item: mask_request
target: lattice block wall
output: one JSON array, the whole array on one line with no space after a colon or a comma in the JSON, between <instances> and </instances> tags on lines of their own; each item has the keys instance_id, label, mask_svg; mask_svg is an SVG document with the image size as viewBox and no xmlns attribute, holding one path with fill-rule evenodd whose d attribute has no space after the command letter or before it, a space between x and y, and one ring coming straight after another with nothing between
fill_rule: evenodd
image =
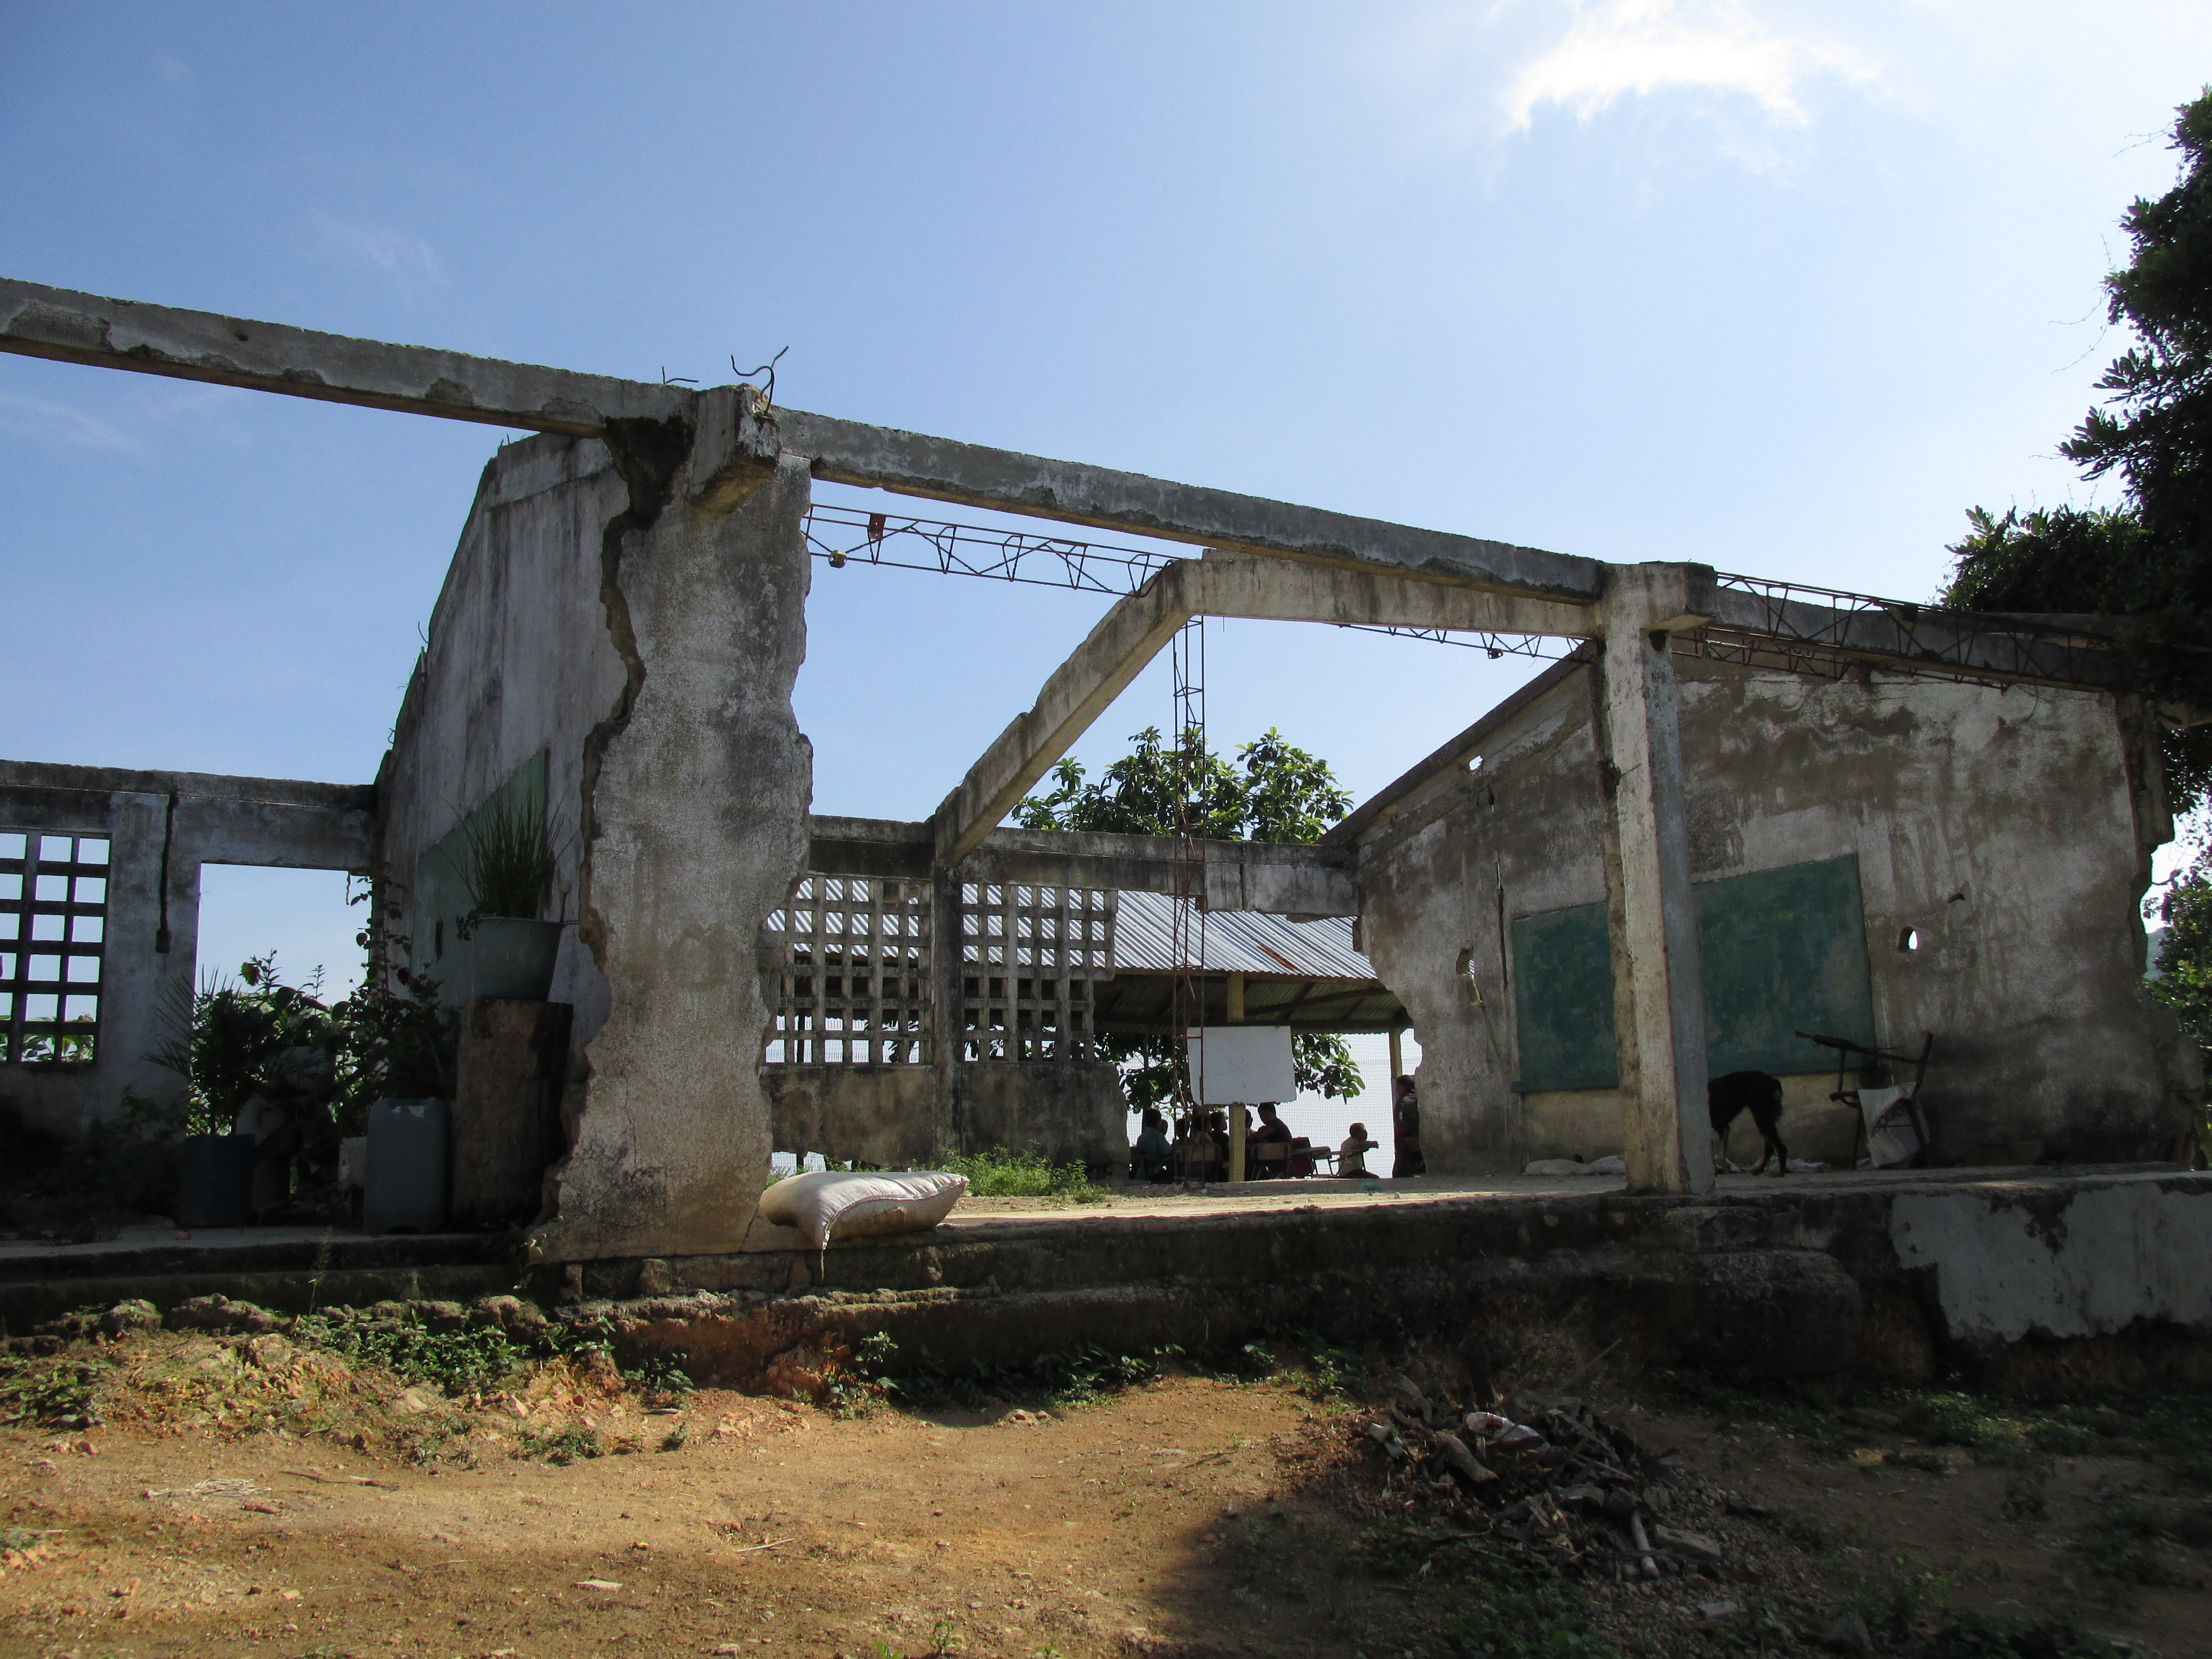
<instances>
[{"instance_id":1,"label":"lattice block wall","mask_svg":"<svg viewBox=\"0 0 2212 1659\"><path fill-rule=\"evenodd\" d=\"M56 834L0 830L0 1060L25 1063L85 1063L94 1059L99 1030L110 843L106 836Z\"/></svg>"},{"instance_id":2,"label":"lattice block wall","mask_svg":"<svg viewBox=\"0 0 2212 1659\"><path fill-rule=\"evenodd\" d=\"M1117 898L1111 891L1015 884L967 884L963 888L962 970L963 981L963 1058L971 1061L1085 1060L1097 1056L1091 985L1113 976L1113 932Z\"/></svg>"},{"instance_id":3,"label":"lattice block wall","mask_svg":"<svg viewBox=\"0 0 2212 1659\"><path fill-rule=\"evenodd\" d=\"M787 906L770 917L763 933L783 951L774 1023L763 1052L763 1064L777 1066L835 1064L921 1064L929 1059L927 1020L931 906L930 883L808 874L799 881Z\"/></svg>"}]
</instances>

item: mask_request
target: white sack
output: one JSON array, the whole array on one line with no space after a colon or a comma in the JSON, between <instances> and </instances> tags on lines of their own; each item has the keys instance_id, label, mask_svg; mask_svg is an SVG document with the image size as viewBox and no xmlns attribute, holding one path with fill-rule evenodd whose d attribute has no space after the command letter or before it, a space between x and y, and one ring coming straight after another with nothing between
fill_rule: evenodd
<instances>
[{"instance_id":1,"label":"white sack","mask_svg":"<svg viewBox=\"0 0 2212 1659\"><path fill-rule=\"evenodd\" d=\"M844 1239L925 1230L939 1223L963 1196L969 1184L966 1176L942 1171L847 1172L825 1170L792 1176L771 1184L761 1196L760 1212L775 1224L795 1226L810 1246L821 1251L834 1238Z\"/></svg>"},{"instance_id":2,"label":"white sack","mask_svg":"<svg viewBox=\"0 0 2212 1659\"><path fill-rule=\"evenodd\" d=\"M1919 1138L1905 1102L1909 1091L1895 1086L1878 1089L1862 1089L1857 1092L1867 1133L1869 1159L1875 1169L1905 1165L1921 1149Z\"/></svg>"}]
</instances>

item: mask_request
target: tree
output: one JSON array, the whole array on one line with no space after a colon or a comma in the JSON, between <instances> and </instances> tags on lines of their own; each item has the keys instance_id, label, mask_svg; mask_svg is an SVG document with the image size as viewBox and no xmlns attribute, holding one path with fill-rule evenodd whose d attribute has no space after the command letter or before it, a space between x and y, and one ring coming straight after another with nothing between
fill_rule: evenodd
<instances>
[{"instance_id":1,"label":"tree","mask_svg":"<svg viewBox=\"0 0 2212 1659\"><path fill-rule=\"evenodd\" d=\"M1314 842L1350 810L1352 795L1337 785L1328 763L1289 744L1275 728L1239 748L1235 766L1207 748L1200 728L1187 728L1171 750L1157 726L1133 735L1133 752L1106 768L1095 782L1088 782L1080 763L1063 758L1053 770L1054 792L1018 802L1014 817L1024 828L1152 835L1175 835L1181 825L1208 839L1243 839L1279 843ZM1184 1066L1180 1046L1170 1033L1105 1038L1107 1054L1122 1066L1132 1110L1160 1104L1175 1098ZM1306 1031L1294 1036L1295 1079L1299 1090L1333 1098L1352 1098L1364 1087L1359 1072L1340 1036Z\"/></svg>"},{"instance_id":2,"label":"tree","mask_svg":"<svg viewBox=\"0 0 2212 1659\"><path fill-rule=\"evenodd\" d=\"M2130 328L2137 343L2112 362L2098 384L2107 406L2091 410L2061 449L2093 478L2117 473L2125 487L2125 504L2114 509L1970 510L1968 536L1948 550L1957 561L1940 604L1972 611L2093 613L2126 619L2119 646L2142 691L2160 700L2212 709L2212 88L2179 111L2171 145L2182 157L2179 182L2161 198L2136 199L2123 220L2133 248L2130 264L2106 278L2110 320ZM2178 811L2201 805L2212 782L2212 726L2161 735L2169 797Z\"/></svg>"}]
</instances>

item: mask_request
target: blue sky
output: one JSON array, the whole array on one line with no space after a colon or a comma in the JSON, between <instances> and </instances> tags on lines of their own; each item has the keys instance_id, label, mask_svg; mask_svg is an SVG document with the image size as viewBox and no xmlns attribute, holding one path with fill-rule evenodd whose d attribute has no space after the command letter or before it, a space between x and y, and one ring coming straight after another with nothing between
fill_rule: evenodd
<instances>
[{"instance_id":1,"label":"blue sky","mask_svg":"<svg viewBox=\"0 0 2212 1659\"><path fill-rule=\"evenodd\" d=\"M1612 559L1669 559L1914 598L1936 587L1966 505L2092 499L2054 451L2120 340L2105 326L2097 279L2118 258L2124 202L2171 182L2170 110L2212 77L2212 10L2199 5L1542 3L1304 6L378 7L5 6L0 63L0 271L68 287L606 373L720 379L787 344L778 396L791 405ZM0 755L351 781L371 777L493 430L0 356L0 557L14 627L0 662ZM817 747L818 811L924 815L1101 611L1098 598L849 568L818 571L799 712ZM1528 671L1473 652L1307 629L1239 623L1210 630L1209 716L1223 742L1278 726L1367 793L1480 713ZM328 882L259 874L211 877L206 961L277 945L288 963L348 965ZM1096 766L1170 711L1158 673L1133 686L1079 751Z\"/></svg>"}]
</instances>

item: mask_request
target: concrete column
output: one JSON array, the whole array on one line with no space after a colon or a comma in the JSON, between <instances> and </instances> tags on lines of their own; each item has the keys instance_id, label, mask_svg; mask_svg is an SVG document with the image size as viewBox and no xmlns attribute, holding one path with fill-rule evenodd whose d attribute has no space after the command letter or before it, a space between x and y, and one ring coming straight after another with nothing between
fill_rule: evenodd
<instances>
[{"instance_id":1,"label":"concrete column","mask_svg":"<svg viewBox=\"0 0 2212 1659\"><path fill-rule=\"evenodd\" d=\"M964 963L963 955L963 882L958 870L938 866L933 872L929 1021L934 1084L931 1134L933 1163L940 1163L946 1155L964 1150L963 1042L964 1038Z\"/></svg>"},{"instance_id":2,"label":"concrete column","mask_svg":"<svg viewBox=\"0 0 2212 1659\"><path fill-rule=\"evenodd\" d=\"M584 857L579 933L609 985L609 1015L582 1049L586 1078L573 1147L552 1181L552 1218L532 1239L533 1257L546 1261L719 1253L738 1248L766 1182L770 1153L769 1108L758 1076L759 1048L770 1018L757 959L760 925L785 902L806 860L811 755L793 716L790 696L803 653L810 561L802 531L811 480L804 460L744 453L731 441L738 412L727 392L703 398L698 434L677 425L609 435L630 490L630 505L605 532L600 590L610 638L626 666L626 688L587 741L583 766Z\"/></svg>"},{"instance_id":3,"label":"concrete column","mask_svg":"<svg viewBox=\"0 0 2212 1659\"><path fill-rule=\"evenodd\" d=\"M1689 567L1648 565L1612 568L1601 612L1604 626L1598 724L1607 806L1604 841L1626 1157L1632 1189L1701 1194L1713 1186L1698 916L1690 874L1676 688L1667 635L1700 621L1688 609Z\"/></svg>"}]
</instances>

